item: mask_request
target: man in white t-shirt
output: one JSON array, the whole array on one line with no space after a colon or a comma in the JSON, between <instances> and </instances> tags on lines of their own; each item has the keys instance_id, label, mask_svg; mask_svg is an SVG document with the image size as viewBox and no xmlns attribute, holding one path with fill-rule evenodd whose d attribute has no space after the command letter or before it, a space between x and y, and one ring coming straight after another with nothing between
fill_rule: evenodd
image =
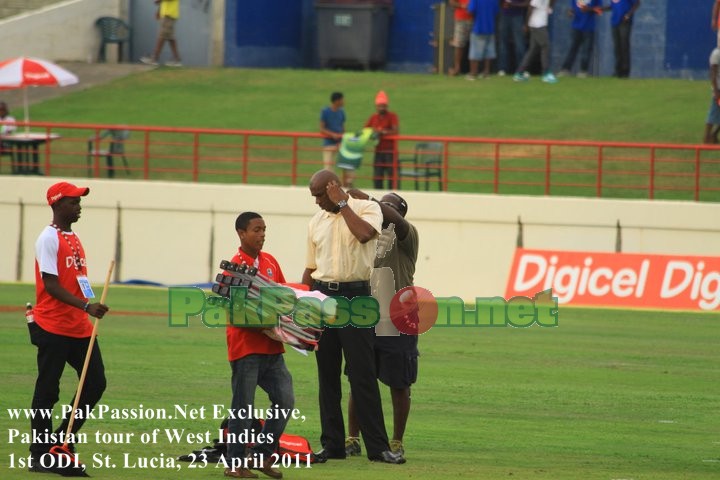
<instances>
[{"instance_id":1,"label":"man in white t-shirt","mask_svg":"<svg viewBox=\"0 0 720 480\"><path fill-rule=\"evenodd\" d=\"M4 101L0 101L0 136L9 134L13 133L16 129L15 118L9 115L9 111L7 105Z\"/></svg>"},{"instance_id":2,"label":"man in white t-shirt","mask_svg":"<svg viewBox=\"0 0 720 480\"><path fill-rule=\"evenodd\" d=\"M527 69L532 61L539 55L543 72L542 81L546 83L557 83L557 79L550 69L549 62L550 42L548 28L549 15L552 14L552 5L555 0L531 0L527 23L530 33L530 46L517 71L513 78L514 81L521 82L529 80L529 75Z\"/></svg>"},{"instance_id":3,"label":"man in white t-shirt","mask_svg":"<svg viewBox=\"0 0 720 480\"><path fill-rule=\"evenodd\" d=\"M3 143L1 137L12 133L16 130L15 119L11 116L9 114L7 105L4 101L0 101L0 155L5 154L11 154L11 149L10 145Z\"/></svg>"},{"instance_id":4,"label":"man in white t-shirt","mask_svg":"<svg viewBox=\"0 0 720 480\"><path fill-rule=\"evenodd\" d=\"M710 71L710 78L712 90L712 95L710 107L707 118L705 131L704 142L710 144L718 144L718 134L720 131L720 106L718 103L720 99L720 48L715 48L712 52L709 59Z\"/></svg>"}]
</instances>

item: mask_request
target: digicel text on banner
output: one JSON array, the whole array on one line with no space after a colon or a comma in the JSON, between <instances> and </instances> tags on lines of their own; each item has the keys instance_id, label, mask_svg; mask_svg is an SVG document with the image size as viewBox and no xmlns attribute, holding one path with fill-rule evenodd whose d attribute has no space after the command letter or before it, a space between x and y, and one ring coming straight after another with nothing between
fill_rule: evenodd
<instances>
[{"instance_id":1,"label":"digicel text on banner","mask_svg":"<svg viewBox=\"0 0 720 480\"><path fill-rule=\"evenodd\" d=\"M567 251L516 249L506 289L506 298L519 295L531 295L536 292L551 289L561 305L620 306L710 311L717 310L720 303L720 257L712 257Z\"/></svg>"}]
</instances>

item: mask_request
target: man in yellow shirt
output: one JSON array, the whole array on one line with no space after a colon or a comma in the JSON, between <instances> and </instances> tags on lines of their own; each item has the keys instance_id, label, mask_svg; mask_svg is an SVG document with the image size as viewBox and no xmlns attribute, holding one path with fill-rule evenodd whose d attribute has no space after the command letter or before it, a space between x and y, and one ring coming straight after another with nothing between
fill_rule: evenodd
<instances>
[{"instance_id":1,"label":"man in yellow shirt","mask_svg":"<svg viewBox=\"0 0 720 480\"><path fill-rule=\"evenodd\" d=\"M175 22L179 19L180 7L180 0L155 0L155 3L159 5L157 16L160 21L160 29L155 48L152 57L141 57L140 62L151 65L158 65L158 59L166 41L169 43L173 57L173 60L165 62L165 66L178 67L182 66L181 60L177 48L177 42L175 36Z\"/></svg>"},{"instance_id":2,"label":"man in yellow shirt","mask_svg":"<svg viewBox=\"0 0 720 480\"><path fill-rule=\"evenodd\" d=\"M329 296L351 298L370 295L369 279L374 265L376 242L382 227L382 212L378 203L353 198L341 189L337 175L327 170L320 170L313 175L308 188L320 210L309 222L306 265L302 283ZM348 376L356 406L356 412L369 460L394 464L406 463L404 457L390 451L376 375L374 345L374 329L348 326L325 328L316 352L318 371L322 450L316 454L321 460L346 458L344 421L341 405L341 370L343 354L347 365Z\"/></svg>"}]
</instances>

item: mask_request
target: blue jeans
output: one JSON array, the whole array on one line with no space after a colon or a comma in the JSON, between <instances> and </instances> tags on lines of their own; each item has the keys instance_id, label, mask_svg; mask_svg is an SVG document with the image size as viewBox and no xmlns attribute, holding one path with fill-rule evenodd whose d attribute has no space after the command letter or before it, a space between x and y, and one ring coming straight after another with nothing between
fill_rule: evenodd
<instances>
[{"instance_id":1,"label":"blue jeans","mask_svg":"<svg viewBox=\"0 0 720 480\"><path fill-rule=\"evenodd\" d=\"M498 69L508 72L513 71L510 56L511 51L514 51L514 66L517 67L523 58L525 51L525 36L523 29L525 19L524 15L505 15L501 13L499 22Z\"/></svg>"},{"instance_id":2,"label":"blue jeans","mask_svg":"<svg viewBox=\"0 0 720 480\"><path fill-rule=\"evenodd\" d=\"M594 41L594 32L589 32L573 29L572 32L572 41L571 46L563 63L562 68L564 70L571 71L578 52L580 53L580 72L588 72L589 68L590 58L592 53Z\"/></svg>"},{"instance_id":3,"label":"blue jeans","mask_svg":"<svg viewBox=\"0 0 720 480\"><path fill-rule=\"evenodd\" d=\"M231 362L232 378L232 397L231 408L236 415L240 409L244 412L250 404L255 409L254 400L256 387L259 386L267 393L272 406L277 405L279 409L294 409L294 399L292 378L284 363L283 354L253 354ZM287 418L267 419L261 432L268 436L272 434L272 443L258 443L253 448L253 452L264 454L266 459L276 450L279 439L288 422ZM228 429L230 434L239 435L251 429L252 419L229 418ZM228 460L235 458L243 459L246 455L245 444L232 442L228 446Z\"/></svg>"}]
</instances>

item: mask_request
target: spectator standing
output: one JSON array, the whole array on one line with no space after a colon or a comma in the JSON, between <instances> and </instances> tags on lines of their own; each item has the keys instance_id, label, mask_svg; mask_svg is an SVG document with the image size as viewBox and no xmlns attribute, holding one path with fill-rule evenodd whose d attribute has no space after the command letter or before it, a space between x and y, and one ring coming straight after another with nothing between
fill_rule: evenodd
<instances>
[{"instance_id":1,"label":"spectator standing","mask_svg":"<svg viewBox=\"0 0 720 480\"><path fill-rule=\"evenodd\" d=\"M720 48L715 48L712 52L709 59L710 71L710 79L712 90L712 97L705 128L704 143L711 144L718 144L718 132L720 132L720 107L718 103L720 100Z\"/></svg>"},{"instance_id":2,"label":"spectator standing","mask_svg":"<svg viewBox=\"0 0 720 480\"><path fill-rule=\"evenodd\" d=\"M588 76L590 60L593 51L595 32L595 18L601 7L601 0L570 0L570 7L567 14L572 18L572 36L570 48L561 67L560 76L565 76L570 74L578 52L580 53L580 69L578 73L578 78L585 78Z\"/></svg>"},{"instance_id":3,"label":"spectator standing","mask_svg":"<svg viewBox=\"0 0 720 480\"><path fill-rule=\"evenodd\" d=\"M498 76L504 76L518 66L524 56L526 43L525 32L525 21L530 0L500 0L501 4L501 12L498 27L499 32L498 57ZM510 63L510 54L514 52L514 63Z\"/></svg>"},{"instance_id":4,"label":"spectator standing","mask_svg":"<svg viewBox=\"0 0 720 480\"><path fill-rule=\"evenodd\" d=\"M531 0L527 25L530 31L530 46L517 71L512 80L517 82L528 81L530 77L527 69L536 56L540 56L542 71L542 81L546 83L557 83L557 79L550 69L549 58L550 44L548 26L549 16L552 12L551 4L551 0Z\"/></svg>"},{"instance_id":5,"label":"spectator standing","mask_svg":"<svg viewBox=\"0 0 720 480\"><path fill-rule=\"evenodd\" d=\"M477 80L480 60L484 62L482 78L488 78L490 71L490 61L496 58L495 38L496 18L499 11L499 5L497 0L470 0L468 7L468 11L473 15L473 27L470 39L470 49L469 53L470 67L470 72L467 78L470 80Z\"/></svg>"},{"instance_id":6,"label":"spectator standing","mask_svg":"<svg viewBox=\"0 0 720 480\"><path fill-rule=\"evenodd\" d=\"M368 120L365 125L366 128L371 128L379 135L379 141L376 147L374 159L374 173L373 180L375 189L382 189L383 181L387 174L388 179L388 189L392 188L393 183L397 178L395 167L396 141L386 137L399 134L399 120L396 114L388 110L388 97L384 91L379 91L375 98L376 112Z\"/></svg>"},{"instance_id":7,"label":"spectator standing","mask_svg":"<svg viewBox=\"0 0 720 480\"><path fill-rule=\"evenodd\" d=\"M720 25L720 0L715 0L712 11L711 18L711 27L713 31L717 32L718 36L717 46L720 48L720 31L718 28Z\"/></svg>"},{"instance_id":8,"label":"spectator standing","mask_svg":"<svg viewBox=\"0 0 720 480\"><path fill-rule=\"evenodd\" d=\"M325 170L334 171L335 159L345 128L346 115L344 109L344 95L340 92L333 92L330 97L330 105L326 107L321 111L320 120L320 133L324 136L323 141L323 166ZM343 186L347 187L351 185L354 178L354 171L343 168Z\"/></svg>"},{"instance_id":9,"label":"spectator standing","mask_svg":"<svg viewBox=\"0 0 720 480\"><path fill-rule=\"evenodd\" d=\"M180 15L180 0L154 0L158 6L157 17L160 22L160 28L154 51L151 57L144 56L140 59L142 63L153 65L158 65L159 57L166 41L170 46L173 60L165 62L165 66L178 67L182 66L181 60L177 46L177 41L175 35L175 25Z\"/></svg>"},{"instance_id":10,"label":"spectator standing","mask_svg":"<svg viewBox=\"0 0 720 480\"><path fill-rule=\"evenodd\" d=\"M628 78L630 74L631 64L631 46L630 42L634 15L637 10L640 6L642 0L611 0L611 4L603 9L611 11L611 22L613 39L615 56L615 71L614 75L619 78Z\"/></svg>"},{"instance_id":11,"label":"spectator standing","mask_svg":"<svg viewBox=\"0 0 720 480\"><path fill-rule=\"evenodd\" d=\"M452 44L454 48L454 67L449 70L450 76L455 76L461 73L462 65L462 60L463 54L468 45L472 28L473 17L467 10L469 0L449 0L450 7L454 8L454 30Z\"/></svg>"}]
</instances>

